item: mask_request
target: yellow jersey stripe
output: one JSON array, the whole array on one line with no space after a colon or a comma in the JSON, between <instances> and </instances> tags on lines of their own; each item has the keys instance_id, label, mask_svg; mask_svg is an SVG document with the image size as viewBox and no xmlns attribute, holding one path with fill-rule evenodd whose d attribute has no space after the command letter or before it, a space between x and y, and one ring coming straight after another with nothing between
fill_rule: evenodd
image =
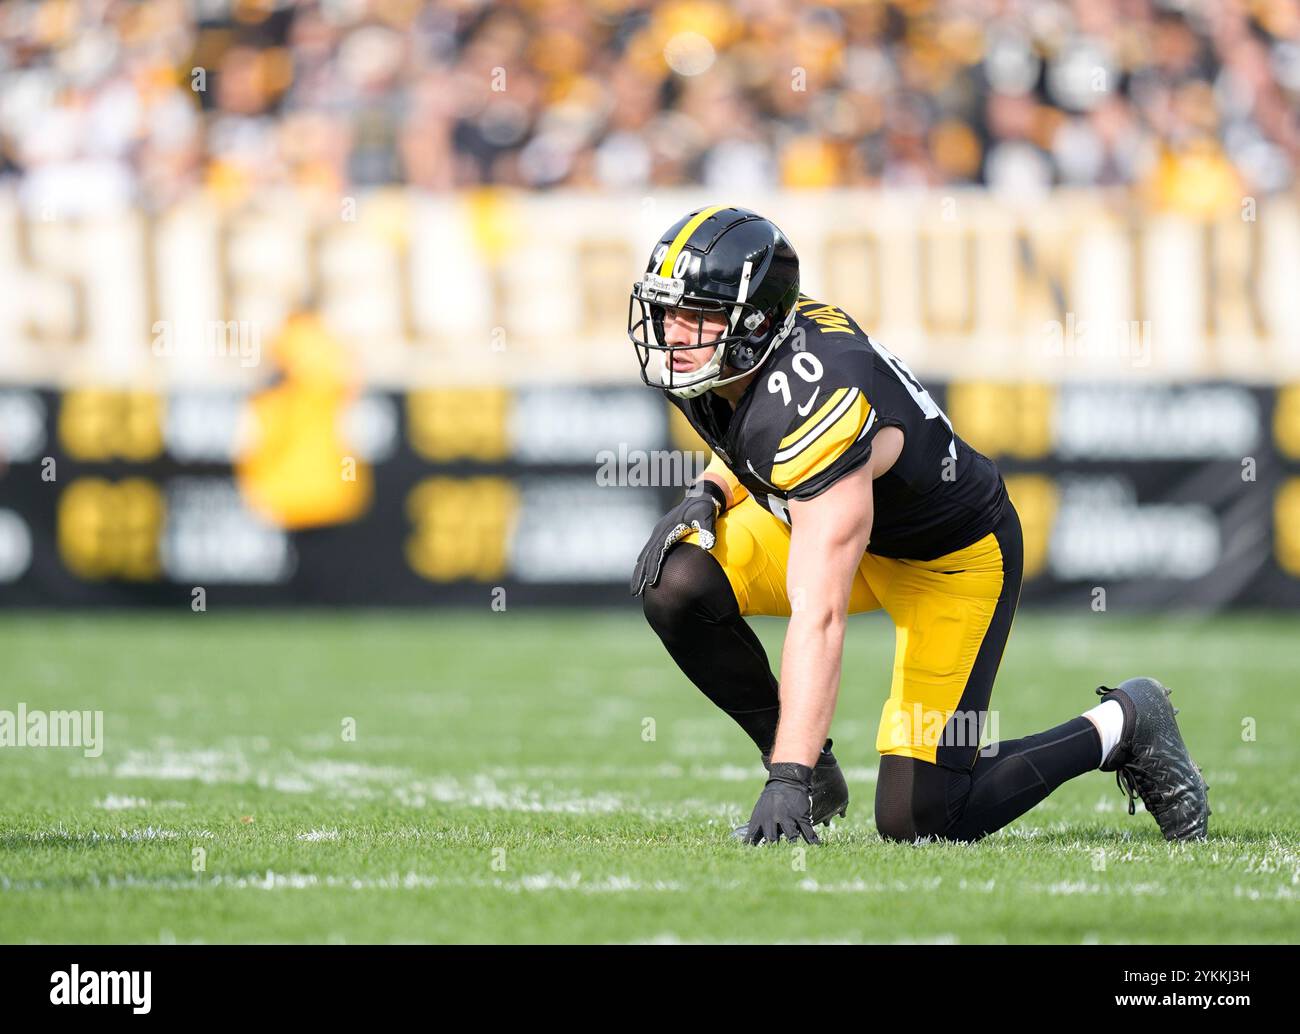
<instances>
[{"instance_id":1,"label":"yellow jersey stripe","mask_svg":"<svg viewBox=\"0 0 1300 1034\"><path fill-rule=\"evenodd\" d=\"M838 421L843 414L849 411L856 401L862 397L860 390L856 388L849 388L835 406L821 418L819 422L807 430L803 435L787 446L778 448L773 458L774 462L778 464L792 459Z\"/></svg>"},{"instance_id":2,"label":"yellow jersey stripe","mask_svg":"<svg viewBox=\"0 0 1300 1034\"><path fill-rule=\"evenodd\" d=\"M798 485L826 470L855 443L867 422L871 408L860 392L838 419L790 459L773 466L770 482L782 491L790 491Z\"/></svg>"},{"instance_id":3,"label":"yellow jersey stripe","mask_svg":"<svg viewBox=\"0 0 1300 1034\"><path fill-rule=\"evenodd\" d=\"M665 277L671 277L673 268L678 255L684 247L693 233L704 221L717 212L730 206L726 205L716 205L702 210L688 221L673 241L660 266L659 275Z\"/></svg>"},{"instance_id":4,"label":"yellow jersey stripe","mask_svg":"<svg viewBox=\"0 0 1300 1034\"><path fill-rule=\"evenodd\" d=\"M798 428L781 440L778 449L785 449L796 443L830 412L840 401L849 389L840 387L832 393L821 407Z\"/></svg>"}]
</instances>

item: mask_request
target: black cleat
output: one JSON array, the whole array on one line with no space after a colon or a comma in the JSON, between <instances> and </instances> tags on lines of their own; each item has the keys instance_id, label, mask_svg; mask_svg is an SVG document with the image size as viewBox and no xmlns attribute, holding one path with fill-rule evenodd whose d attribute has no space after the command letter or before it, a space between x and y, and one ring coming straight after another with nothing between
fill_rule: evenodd
<instances>
[{"instance_id":1,"label":"black cleat","mask_svg":"<svg viewBox=\"0 0 1300 1034\"><path fill-rule=\"evenodd\" d=\"M1095 691L1104 700L1115 700L1124 711L1124 727L1120 740L1100 766L1101 771L1116 772L1118 787L1129 796L1129 815L1135 814L1134 794L1140 795L1146 808L1155 817L1166 840L1204 839L1207 835L1209 815L1208 786L1199 767L1192 759L1181 736L1169 698L1172 691L1153 678L1139 677L1127 680L1113 689L1101 685Z\"/></svg>"},{"instance_id":2,"label":"black cleat","mask_svg":"<svg viewBox=\"0 0 1300 1034\"><path fill-rule=\"evenodd\" d=\"M836 759L831 751L833 740L827 739L813 772L811 817L813 825L829 825L833 817L846 815L849 798L847 784ZM743 841L748 838L748 823L734 829L732 836ZM770 771L770 754L763 754L762 759L764 767Z\"/></svg>"}]
</instances>

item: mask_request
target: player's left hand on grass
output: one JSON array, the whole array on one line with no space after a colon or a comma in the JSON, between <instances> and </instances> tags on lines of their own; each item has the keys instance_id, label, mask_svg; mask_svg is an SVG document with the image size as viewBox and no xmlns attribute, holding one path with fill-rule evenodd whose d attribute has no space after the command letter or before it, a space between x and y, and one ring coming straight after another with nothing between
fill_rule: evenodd
<instances>
[{"instance_id":1,"label":"player's left hand on grass","mask_svg":"<svg viewBox=\"0 0 1300 1034\"><path fill-rule=\"evenodd\" d=\"M811 793L813 768L793 762L773 762L771 766L768 780L755 806L748 824L747 844L757 844L766 841L776 842L783 838L791 840L803 839L812 844L820 843L811 821Z\"/></svg>"},{"instance_id":2,"label":"player's left hand on grass","mask_svg":"<svg viewBox=\"0 0 1300 1034\"><path fill-rule=\"evenodd\" d=\"M711 549L715 543L715 524L717 516L725 506L726 498L721 489L709 480L701 479L688 489L684 499L657 522L636 563L630 586L631 595L639 596L649 587L657 585L664 558L670 547L693 530L700 532L700 545L706 549Z\"/></svg>"}]
</instances>

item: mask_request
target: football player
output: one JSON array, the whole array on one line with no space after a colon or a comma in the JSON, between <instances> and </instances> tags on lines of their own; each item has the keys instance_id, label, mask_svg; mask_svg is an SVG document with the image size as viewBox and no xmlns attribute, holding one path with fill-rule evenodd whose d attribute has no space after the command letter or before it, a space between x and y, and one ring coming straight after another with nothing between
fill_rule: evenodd
<instances>
[{"instance_id":1,"label":"football player","mask_svg":"<svg viewBox=\"0 0 1300 1034\"><path fill-rule=\"evenodd\" d=\"M1021 526L996 465L968 445L905 363L868 335L839 307L802 295L797 254L776 225L750 210L718 205L691 212L666 231L631 294L628 327L645 383L664 391L713 452L707 471L655 528L636 563L631 586L655 632L687 677L751 737L769 774L749 820L735 832L750 844L787 838L819 843L815 827L847 812L848 789L827 737L837 701L847 615L883 608L897 629L892 681L877 731L876 827L885 838L977 840L1027 812L1065 781L1095 769L1114 773L1133 813L1136 792L1169 840L1205 837L1209 813L1207 786L1181 738L1165 686L1147 677L1096 689L1102 700L1080 715L1042 733L979 747L993 685L1018 602L1022 575ZM747 615L789 616L778 680Z\"/></svg>"}]
</instances>

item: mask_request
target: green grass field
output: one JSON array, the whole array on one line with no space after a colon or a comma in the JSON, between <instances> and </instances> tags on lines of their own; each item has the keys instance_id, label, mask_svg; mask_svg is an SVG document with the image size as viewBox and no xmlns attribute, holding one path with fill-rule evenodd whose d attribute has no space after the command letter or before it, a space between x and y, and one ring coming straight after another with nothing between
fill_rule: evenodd
<instances>
[{"instance_id":1,"label":"green grass field","mask_svg":"<svg viewBox=\"0 0 1300 1034\"><path fill-rule=\"evenodd\" d=\"M1111 775L1093 773L1073 781L1011 826L976 845L883 843L873 828L876 723L888 684L893 631L878 614L853 618L834 738L854 799L822 847L743 847L728 838L730 826L747 818L764 776L749 741L680 675L638 612L484 612L2 616L3 708L103 710L105 751L91 759L75 748L0 748L0 940L7 942L770 942L1295 942L1300 931L1300 664L1300 617L1165 618L1021 614L993 696L1003 739L1050 727L1094 705L1096 684L1151 673L1172 685L1185 737L1211 784L1211 839L1203 845L1167 845L1144 810L1131 817ZM755 623L776 664L785 622L765 618ZM355 719L355 741L343 739L345 720Z\"/></svg>"}]
</instances>

